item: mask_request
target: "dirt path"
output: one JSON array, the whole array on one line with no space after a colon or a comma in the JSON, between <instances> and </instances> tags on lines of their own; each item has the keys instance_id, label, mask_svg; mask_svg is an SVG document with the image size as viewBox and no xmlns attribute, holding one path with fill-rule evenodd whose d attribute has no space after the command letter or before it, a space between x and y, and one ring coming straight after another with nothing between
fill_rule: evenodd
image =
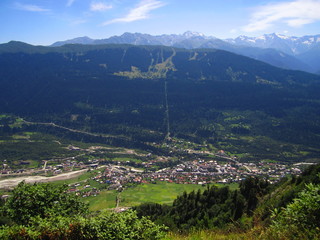
<instances>
[{"instance_id":1,"label":"dirt path","mask_svg":"<svg viewBox=\"0 0 320 240\"><path fill-rule=\"evenodd\" d=\"M40 176L27 176L15 178L8 179L2 180L0 182L0 189L9 189L13 188L18 185L21 181L25 181L26 183L45 182L50 182L54 181L65 180L69 179L74 178L82 174L87 171L87 169L83 169L83 170L76 171L65 173L50 177Z\"/></svg>"}]
</instances>

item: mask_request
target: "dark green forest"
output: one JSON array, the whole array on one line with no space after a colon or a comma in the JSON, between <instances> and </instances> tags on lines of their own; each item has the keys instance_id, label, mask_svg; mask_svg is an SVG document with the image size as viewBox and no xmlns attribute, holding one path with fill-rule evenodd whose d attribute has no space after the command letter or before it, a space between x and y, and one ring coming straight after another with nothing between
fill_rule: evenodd
<instances>
[{"instance_id":1,"label":"dark green forest","mask_svg":"<svg viewBox=\"0 0 320 240\"><path fill-rule=\"evenodd\" d=\"M231 154L237 155L245 161L274 160L288 162L307 161L318 162L320 135L319 76L297 71L283 70L252 59L224 51L208 49L190 50L156 46L104 45L93 46L87 45L67 45L60 47L37 47L18 42L11 42L0 46L0 112L22 118L31 122L53 123L66 127L97 134L95 136L69 132L47 125L25 125L23 130L34 131L66 137L78 141L97 142L141 149L153 152L160 152L164 150L151 143L161 143L167 141L169 137L202 144L211 144L214 149L222 149ZM7 124L1 122L0 133L11 132Z\"/></svg>"}]
</instances>

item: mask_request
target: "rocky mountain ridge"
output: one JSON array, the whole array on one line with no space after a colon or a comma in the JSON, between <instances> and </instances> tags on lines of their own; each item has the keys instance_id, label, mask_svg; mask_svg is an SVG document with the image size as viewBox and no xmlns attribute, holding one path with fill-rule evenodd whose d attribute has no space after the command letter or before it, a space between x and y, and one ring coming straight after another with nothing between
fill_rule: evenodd
<instances>
[{"instance_id":1,"label":"rocky mountain ridge","mask_svg":"<svg viewBox=\"0 0 320 240\"><path fill-rule=\"evenodd\" d=\"M297 37L291 37L274 33L256 37L240 36L234 39L227 39L223 40L210 36L206 36L200 33L188 31L182 34L166 34L155 36L149 34L135 33L125 33L120 36L114 36L104 39L92 39L88 37L82 37L64 41L56 42L50 46L56 47L68 44L122 44L145 45L162 45L188 49L205 48L214 48L228 51L256 59L270 64L279 67L287 69L300 70L315 73L320 72L320 35Z\"/></svg>"}]
</instances>

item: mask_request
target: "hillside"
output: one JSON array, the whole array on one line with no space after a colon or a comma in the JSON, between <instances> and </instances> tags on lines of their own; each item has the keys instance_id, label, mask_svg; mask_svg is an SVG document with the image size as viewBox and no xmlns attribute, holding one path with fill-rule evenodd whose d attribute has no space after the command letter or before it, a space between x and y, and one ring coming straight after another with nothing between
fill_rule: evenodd
<instances>
[{"instance_id":1,"label":"hillside","mask_svg":"<svg viewBox=\"0 0 320 240\"><path fill-rule=\"evenodd\" d=\"M29 185L23 182L16 187L6 201L0 201L0 235L1 239L98 239L230 239L319 239L320 181L320 164L310 167L299 176L292 176L272 185L265 179L250 177L240 183L239 189L230 190L228 186L219 188L215 186L209 186L196 192L184 193L176 198L172 205L168 205L153 203L145 203L136 207L132 210L128 210L118 213L111 211L88 211L88 206L80 201L80 196L67 192L68 185L59 185L39 184Z\"/></svg>"},{"instance_id":2,"label":"hillside","mask_svg":"<svg viewBox=\"0 0 320 240\"><path fill-rule=\"evenodd\" d=\"M271 224L273 210L276 209L280 212L289 204L297 198L299 194L305 190L307 185L312 184L319 186L320 180L320 164L308 168L299 176L292 176L281 179L281 181L275 184L271 184L265 179L254 177L249 177L241 182L238 189L232 190L227 186L220 188L213 186L209 187L208 184L203 190L193 191L189 193L185 192L176 198L171 206L152 203L144 203L134 208L137 212L139 216L148 216L156 222L167 225L173 230L177 229L187 231L193 228L200 229L204 229L218 227L222 228L228 223L237 221L242 217L249 217L255 225L262 225L267 226Z\"/></svg>"},{"instance_id":3,"label":"hillside","mask_svg":"<svg viewBox=\"0 0 320 240\"><path fill-rule=\"evenodd\" d=\"M61 47L39 47L17 42L0 45L0 88L1 112L23 117L30 121L54 123L67 127L97 134L117 136L121 138L110 138L106 143L118 145L132 146L153 151L159 147L165 139L175 138L207 145L213 150L223 150L246 161L253 160L274 160L286 162L309 161L318 161L320 128L319 122L319 76L297 71L283 70L255 60L225 51L209 49L189 50L158 46L108 45L65 45ZM40 130L60 135L63 133L48 127ZM93 141L103 141L96 136ZM80 136L71 136L80 141Z\"/></svg>"},{"instance_id":4,"label":"hillside","mask_svg":"<svg viewBox=\"0 0 320 240\"><path fill-rule=\"evenodd\" d=\"M290 81L296 81L302 83L304 78L308 78L307 82L311 84L311 80L319 78L310 74L309 75L291 71L285 71L254 60L225 51L212 49L206 49L188 50L176 48L155 46L109 45L80 45L72 44L54 48L39 46L34 46L19 42L10 42L7 44L0 44L0 51L2 57L1 62L10 66L10 61L19 60L16 64L22 63L26 60L32 66L38 64L42 57L48 61L53 61L54 65L50 64L50 68L56 71L63 71L62 67L67 68L68 66L70 72L76 70L89 73L100 74L122 75L133 78L164 78L168 77L176 79L181 77L194 80L201 78L201 80L246 81L254 82L258 79L263 79L267 77L268 81L286 83L290 74ZM21 67L23 71L29 67L22 64L14 67ZM19 59L4 59L8 54ZM17 55L25 52L26 55L22 56ZM142 72L137 75L129 75L139 72Z\"/></svg>"}]
</instances>

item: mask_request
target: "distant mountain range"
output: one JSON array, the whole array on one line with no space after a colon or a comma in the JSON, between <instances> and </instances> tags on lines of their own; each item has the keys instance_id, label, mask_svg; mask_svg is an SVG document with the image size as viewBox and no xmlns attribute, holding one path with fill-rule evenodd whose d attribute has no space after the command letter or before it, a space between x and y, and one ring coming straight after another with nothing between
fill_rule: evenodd
<instances>
[{"instance_id":1,"label":"distant mountain range","mask_svg":"<svg viewBox=\"0 0 320 240\"><path fill-rule=\"evenodd\" d=\"M187 31L183 34L160 35L156 36L139 33L125 33L120 36L115 36L104 39L92 39L88 37L81 37L65 41L56 42L50 46L55 47L67 44L92 44L96 45L101 44L122 44L145 45L162 45L188 49L205 48L214 48L228 51L253 58L281 68L306 71L320 74L320 35L297 37L290 37L278 34L268 34L258 37L254 37L240 36L234 39L227 39L223 40L210 36L206 36L200 33Z\"/></svg>"}]
</instances>

